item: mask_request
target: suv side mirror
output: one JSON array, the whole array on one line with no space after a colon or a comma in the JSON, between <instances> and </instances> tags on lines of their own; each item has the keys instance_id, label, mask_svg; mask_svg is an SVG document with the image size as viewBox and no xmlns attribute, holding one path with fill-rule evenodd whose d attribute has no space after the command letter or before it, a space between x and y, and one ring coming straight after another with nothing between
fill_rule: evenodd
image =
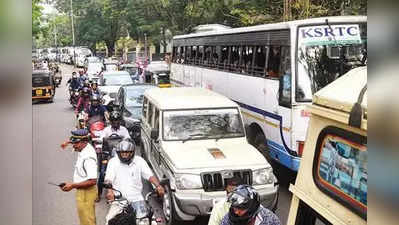
<instances>
[{"instance_id":1,"label":"suv side mirror","mask_svg":"<svg viewBox=\"0 0 399 225\"><path fill-rule=\"evenodd\" d=\"M150 130L152 131L151 132L150 135L151 139L158 139L159 135L159 130L154 128Z\"/></svg>"}]
</instances>

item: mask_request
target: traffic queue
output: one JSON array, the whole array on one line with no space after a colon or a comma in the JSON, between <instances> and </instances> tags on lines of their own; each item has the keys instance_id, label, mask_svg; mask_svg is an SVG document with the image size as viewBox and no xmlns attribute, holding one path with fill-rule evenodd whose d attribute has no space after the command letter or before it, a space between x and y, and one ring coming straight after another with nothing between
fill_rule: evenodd
<instances>
[{"instance_id":1,"label":"traffic queue","mask_svg":"<svg viewBox=\"0 0 399 225\"><path fill-rule=\"evenodd\" d=\"M110 206L105 219L108 225L133 224L176 224L178 220L192 221L198 216L210 215L208 225L249 224L281 224L274 212L277 208L279 184L270 163L247 140L243 119L239 105L226 97L206 89L187 87L160 88L166 85L150 83L153 79L146 80L146 75L157 78L157 73L136 69L130 64L123 66L103 68L91 79L86 69L73 72L67 83L70 103L74 110L76 123L69 139L60 146L64 148L71 144L78 153L72 182L66 181L56 185L66 192L76 189L76 199L80 224L96 225L95 204L105 197ZM367 106L364 100L367 69L363 67L352 70L330 85L315 94L311 108L313 126L308 132L306 152L302 159L306 163L301 167L295 185L289 186L294 195L287 224L316 224L322 221L328 224L364 224L367 211L367 134ZM60 72L54 64L50 70L36 65L33 74L33 83ZM162 202L163 216L156 215L150 202L152 197ZM143 179L152 184L153 190L143 196ZM356 91L346 91L348 85L356 85ZM335 209L338 216L332 216L329 207ZM337 97L334 92L342 89L342 96ZM136 154L139 144L141 148L140 157ZM342 109L346 115L336 117L338 111L342 114ZM31 96L38 95L36 86ZM166 74L167 70L158 69L159 73ZM161 68L154 63L153 68ZM304 215L308 211L313 213Z\"/></svg>"}]
</instances>

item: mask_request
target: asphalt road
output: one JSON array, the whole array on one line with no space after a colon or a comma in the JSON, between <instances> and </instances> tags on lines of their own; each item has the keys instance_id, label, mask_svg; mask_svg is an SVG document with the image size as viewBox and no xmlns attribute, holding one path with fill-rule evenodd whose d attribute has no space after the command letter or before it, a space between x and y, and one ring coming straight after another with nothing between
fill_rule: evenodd
<instances>
[{"instance_id":1,"label":"asphalt road","mask_svg":"<svg viewBox=\"0 0 399 225\"><path fill-rule=\"evenodd\" d=\"M67 140L75 124L75 120L73 110L68 101L68 96L66 82L74 67L67 65L61 65L61 69L63 73L62 83L56 91L54 103L34 103L32 108L33 124L33 192L33 225L79 225L75 201L75 191L67 192L63 192L58 187L47 184L53 182L58 183L72 180L74 164L77 154L72 152L72 146L63 151L59 146L63 141ZM280 184L281 184L278 208L276 212L280 219L282 224L286 224L291 197L291 195L288 190L288 183L292 180L294 175L285 169L279 169ZM103 198L101 202L96 204L97 225L104 225L108 206ZM186 222L182 222L175 225L206 225L208 221L208 217L200 217L194 221ZM154 210L161 212L161 206L157 203Z\"/></svg>"}]
</instances>

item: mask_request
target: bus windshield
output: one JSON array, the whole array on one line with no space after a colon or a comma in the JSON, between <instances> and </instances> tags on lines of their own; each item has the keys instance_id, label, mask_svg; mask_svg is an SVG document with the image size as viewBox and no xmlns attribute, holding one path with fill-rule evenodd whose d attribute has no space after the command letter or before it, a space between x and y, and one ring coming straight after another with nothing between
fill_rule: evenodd
<instances>
[{"instance_id":1,"label":"bus windshield","mask_svg":"<svg viewBox=\"0 0 399 225\"><path fill-rule=\"evenodd\" d=\"M300 27L298 31L298 49L297 53L298 63L298 69L296 91L296 101L300 102L311 101L313 94L353 68L366 65L367 59L367 27L365 23L363 24L325 25Z\"/></svg>"}]
</instances>

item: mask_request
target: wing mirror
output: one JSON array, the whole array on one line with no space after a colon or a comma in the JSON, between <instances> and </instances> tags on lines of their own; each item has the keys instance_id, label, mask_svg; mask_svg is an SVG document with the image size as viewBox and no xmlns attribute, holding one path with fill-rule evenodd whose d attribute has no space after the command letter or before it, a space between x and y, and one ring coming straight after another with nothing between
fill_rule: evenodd
<instances>
[{"instance_id":1,"label":"wing mirror","mask_svg":"<svg viewBox=\"0 0 399 225\"><path fill-rule=\"evenodd\" d=\"M151 130L151 134L150 135L151 139L158 139L159 135L159 130L154 128L152 129Z\"/></svg>"}]
</instances>

